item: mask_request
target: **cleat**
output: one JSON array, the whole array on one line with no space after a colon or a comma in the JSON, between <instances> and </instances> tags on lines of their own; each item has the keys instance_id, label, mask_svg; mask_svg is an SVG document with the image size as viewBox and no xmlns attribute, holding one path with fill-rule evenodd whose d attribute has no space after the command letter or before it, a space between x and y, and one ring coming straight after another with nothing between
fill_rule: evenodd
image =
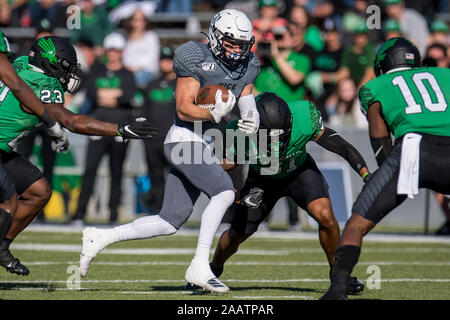
<instances>
[{"instance_id":1,"label":"cleat","mask_svg":"<svg viewBox=\"0 0 450 320\"><path fill-rule=\"evenodd\" d=\"M206 290L210 290L211 292L222 293L227 293L229 290L229 288L219 280L215 276L208 265L202 266L194 260L193 260L189 266L187 270L185 275L185 279L191 286L193 285L197 286Z\"/></svg>"},{"instance_id":2,"label":"cleat","mask_svg":"<svg viewBox=\"0 0 450 320\"><path fill-rule=\"evenodd\" d=\"M222 275L224 268L223 266L219 267L215 267L210 263L209 265L214 275L218 278ZM202 288L198 286L191 283L187 283L184 288L185 291L195 291L200 289Z\"/></svg>"},{"instance_id":3,"label":"cleat","mask_svg":"<svg viewBox=\"0 0 450 320\"><path fill-rule=\"evenodd\" d=\"M349 277L348 281L347 294L350 295L355 295L364 290L364 283L356 277Z\"/></svg>"},{"instance_id":4,"label":"cleat","mask_svg":"<svg viewBox=\"0 0 450 320\"><path fill-rule=\"evenodd\" d=\"M88 227L83 230L82 234L83 234L82 238L83 242L82 252L80 256L80 276L85 277L89 269L91 263L98 253L100 252L107 246L115 241L113 234L110 230L100 229L92 227Z\"/></svg>"},{"instance_id":5,"label":"cleat","mask_svg":"<svg viewBox=\"0 0 450 320\"><path fill-rule=\"evenodd\" d=\"M13 256L9 250L10 249L1 249L0 252L0 265L4 267L8 272L13 273L19 275L26 276L30 273L29 272L28 268L24 265L20 263L19 259L17 259Z\"/></svg>"}]
</instances>

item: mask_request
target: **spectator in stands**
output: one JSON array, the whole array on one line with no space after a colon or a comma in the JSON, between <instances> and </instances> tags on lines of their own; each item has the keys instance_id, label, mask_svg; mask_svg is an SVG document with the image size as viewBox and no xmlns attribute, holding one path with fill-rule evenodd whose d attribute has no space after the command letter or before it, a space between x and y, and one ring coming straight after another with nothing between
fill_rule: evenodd
<instances>
[{"instance_id":1,"label":"spectator in stands","mask_svg":"<svg viewBox=\"0 0 450 320\"><path fill-rule=\"evenodd\" d=\"M87 96L93 103L93 112L91 116L100 120L118 123L125 121L131 116L131 102L136 90L133 74L123 66L122 55L126 40L120 33L113 33L105 37L104 43L107 59L106 65L99 65L95 68L91 68L87 81ZM81 191L76 212L72 220L72 224L79 225L83 224L88 202L92 194L98 167L104 155L109 155L109 166L111 179L109 201L110 216L109 223L114 224L118 222L118 208L121 198L121 186L123 174L123 164L125 159L127 146L120 137L101 137L91 136L89 142L86 155L85 169L82 181Z\"/></svg>"},{"instance_id":2,"label":"spectator in stands","mask_svg":"<svg viewBox=\"0 0 450 320\"><path fill-rule=\"evenodd\" d=\"M325 41L325 45L324 49L317 53L314 63L313 70L320 73L320 78L323 88L319 96L318 96L316 105L323 116L324 121L328 122L328 114L325 108L325 102L333 92L336 84L337 72L339 70L343 52L343 45L341 40L341 36L333 19L326 19L322 27L322 33Z\"/></svg>"},{"instance_id":3,"label":"spectator in stands","mask_svg":"<svg viewBox=\"0 0 450 320\"><path fill-rule=\"evenodd\" d=\"M397 37L401 37L403 36L400 25L398 21L394 19L388 19L384 22L383 29L385 37L385 41Z\"/></svg>"},{"instance_id":4,"label":"spectator in stands","mask_svg":"<svg viewBox=\"0 0 450 320\"><path fill-rule=\"evenodd\" d=\"M157 11L159 12L174 13L179 13L188 14L192 13L193 9L193 0L159 0L158 5Z\"/></svg>"},{"instance_id":5,"label":"spectator in stands","mask_svg":"<svg viewBox=\"0 0 450 320\"><path fill-rule=\"evenodd\" d=\"M298 5L294 5L291 9L289 13L289 21L290 21L302 27L305 31L305 42L314 48L315 51L319 51L323 49L324 45L324 42L321 35L320 30L318 27L311 23L310 18L307 11L305 7Z\"/></svg>"},{"instance_id":6,"label":"spectator in stands","mask_svg":"<svg viewBox=\"0 0 450 320\"><path fill-rule=\"evenodd\" d=\"M310 60L306 55L300 54L295 52L292 47L292 33L285 28L280 30L275 35L275 39L270 44L270 49L268 53L262 53L263 62L260 73L255 80L255 89L260 92L275 92L288 102L304 98L305 92L304 81L311 68Z\"/></svg>"},{"instance_id":7,"label":"spectator in stands","mask_svg":"<svg viewBox=\"0 0 450 320\"><path fill-rule=\"evenodd\" d=\"M99 57L104 54L103 45L103 41L106 35L112 32L113 27L108 18L108 13L103 6L96 6L93 0L80 0L79 2L81 9L80 23L82 27L79 29L73 29L71 35L71 41L76 44L81 38L88 39L94 44L97 56Z\"/></svg>"},{"instance_id":8,"label":"spectator in stands","mask_svg":"<svg viewBox=\"0 0 450 320\"><path fill-rule=\"evenodd\" d=\"M427 23L424 17L420 13L413 9L405 8L404 0L384 0L386 12L389 18L397 20L400 24L403 35L416 44L422 56L425 52L427 40L429 35Z\"/></svg>"},{"instance_id":9,"label":"spectator in stands","mask_svg":"<svg viewBox=\"0 0 450 320\"><path fill-rule=\"evenodd\" d=\"M447 47L449 47L450 43L449 32L448 24L445 21L441 20L435 20L431 25L430 29L431 33L428 40L428 45L435 43L439 43Z\"/></svg>"},{"instance_id":10,"label":"spectator in stands","mask_svg":"<svg viewBox=\"0 0 450 320\"><path fill-rule=\"evenodd\" d=\"M367 0L355 0L352 6L343 13L342 20L343 29L345 30L344 36L344 40L350 40L352 32L362 21L366 22L368 18L367 9L371 3ZM382 42L383 36L381 30L375 28L370 30L369 39L371 43Z\"/></svg>"},{"instance_id":11,"label":"spectator in stands","mask_svg":"<svg viewBox=\"0 0 450 320\"><path fill-rule=\"evenodd\" d=\"M426 51L425 58L423 59L430 59L430 58L434 60L435 66L444 68L448 68L449 66L449 61L447 53L447 47L439 43L434 43L429 46Z\"/></svg>"},{"instance_id":12,"label":"spectator in stands","mask_svg":"<svg viewBox=\"0 0 450 320\"><path fill-rule=\"evenodd\" d=\"M270 50L270 43L274 38L274 31L281 28L285 28L287 24L287 21L279 16L278 7L278 0L259 0L259 13L260 17L256 19L252 22L255 39L255 44L253 50L260 54L266 55Z\"/></svg>"},{"instance_id":13,"label":"spectator in stands","mask_svg":"<svg viewBox=\"0 0 450 320\"><path fill-rule=\"evenodd\" d=\"M22 19L24 15L27 11L27 8L29 0L0 0L0 26L20 27L18 26L26 27L30 25L31 21L26 21Z\"/></svg>"},{"instance_id":14,"label":"spectator in stands","mask_svg":"<svg viewBox=\"0 0 450 320\"><path fill-rule=\"evenodd\" d=\"M136 10L125 23L125 27L127 32L127 43L123 55L123 62L125 66L134 73L136 82L137 85L142 88L154 77L158 74L160 43L159 37L155 31L149 29L149 20L141 10Z\"/></svg>"},{"instance_id":15,"label":"spectator in stands","mask_svg":"<svg viewBox=\"0 0 450 320\"><path fill-rule=\"evenodd\" d=\"M354 81L350 78L345 78L338 81L333 94L326 100L326 107L329 118L328 122L331 127L336 128L344 126L355 126L363 129L367 128L368 123L360 109L359 101L357 97L357 89Z\"/></svg>"},{"instance_id":16,"label":"spectator in stands","mask_svg":"<svg viewBox=\"0 0 450 320\"><path fill-rule=\"evenodd\" d=\"M35 1L29 1L29 9L31 21L31 25L35 28L38 24L41 19L47 19L51 21L54 26L59 27L66 27L66 11L68 6L76 3L76 0L39 0Z\"/></svg>"},{"instance_id":17,"label":"spectator in stands","mask_svg":"<svg viewBox=\"0 0 450 320\"><path fill-rule=\"evenodd\" d=\"M149 83L143 91L144 99L143 116L154 122L158 129L158 135L150 141L145 140L144 143L149 176L151 181L151 188L146 196L147 201L153 212L159 212L161 208L163 200L165 182L169 167L163 151L164 140L167 133L173 123L175 107L175 101L173 98L173 92L176 82L176 75L173 69L173 62L174 52L172 48L166 46L161 49L159 65L160 75Z\"/></svg>"},{"instance_id":18,"label":"spectator in stands","mask_svg":"<svg viewBox=\"0 0 450 320\"><path fill-rule=\"evenodd\" d=\"M344 48L344 50L341 62L341 66L337 74L337 81L350 77L354 82L358 88L365 84L366 82L375 77L373 69L373 62L376 54L375 49L372 44L369 43L368 29L365 22L363 22L354 29L353 44Z\"/></svg>"},{"instance_id":19,"label":"spectator in stands","mask_svg":"<svg viewBox=\"0 0 450 320\"><path fill-rule=\"evenodd\" d=\"M305 35L306 29L298 24L289 21L288 25L288 29L292 36L292 47L295 52L306 55L310 60L312 66L316 57L316 52L312 46L305 42Z\"/></svg>"}]
</instances>

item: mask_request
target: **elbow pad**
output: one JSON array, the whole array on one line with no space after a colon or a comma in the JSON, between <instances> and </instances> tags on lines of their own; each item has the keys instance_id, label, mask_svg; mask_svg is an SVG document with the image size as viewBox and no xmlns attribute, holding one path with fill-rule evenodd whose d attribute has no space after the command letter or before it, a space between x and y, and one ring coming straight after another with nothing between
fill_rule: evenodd
<instances>
[{"instance_id":1,"label":"elbow pad","mask_svg":"<svg viewBox=\"0 0 450 320\"><path fill-rule=\"evenodd\" d=\"M374 151L376 160L379 168L382 164L390 154L391 153L393 148L392 143L390 136L384 136L386 137L378 138L370 138L371 144Z\"/></svg>"}]
</instances>

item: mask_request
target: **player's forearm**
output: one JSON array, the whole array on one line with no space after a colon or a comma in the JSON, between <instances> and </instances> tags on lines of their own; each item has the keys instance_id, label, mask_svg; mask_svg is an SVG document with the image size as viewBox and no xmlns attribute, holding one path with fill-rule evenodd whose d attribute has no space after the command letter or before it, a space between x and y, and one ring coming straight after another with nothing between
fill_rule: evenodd
<instances>
[{"instance_id":1,"label":"player's forearm","mask_svg":"<svg viewBox=\"0 0 450 320\"><path fill-rule=\"evenodd\" d=\"M177 114L180 119L186 121L209 121L213 120L211 113L208 109L202 108L199 107L191 103L191 104L186 103L182 106L178 106L177 104Z\"/></svg>"},{"instance_id":2,"label":"player's forearm","mask_svg":"<svg viewBox=\"0 0 450 320\"><path fill-rule=\"evenodd\" d=\"M329 128L325 128L322 134L316 141L321 146L330 151L339 155L346 160L353 169L361 176L368 172L367 165L362 155L358 152L356 148L344 139L337 133L333 130Z\"/></svg>"},{"instance_id":3,"label":"player's forearm","mask_svg":"<svg viewBox=\"0 0 450 320\"><path fill-rule=\"evenodd\" d=\"M389 135L380 138L376 138L370 137L371 145L374 151L375 157L379 168L382 164L390 154L391 153L393 148L392 143L391 137Z\"/></svg>"},{"instance_id":4,"label":"player's forearm","mask_svg":"<svg viewBox=\"0 0 450 320\"><path fill-rule=\"evenodd\" d=\"M118 124L114 123L101 121L88 116L82 115L76 115L71 119L63 124L66 128L72 132L85 135L111 136L118 136Z\"/></svg>"}]
</instances>

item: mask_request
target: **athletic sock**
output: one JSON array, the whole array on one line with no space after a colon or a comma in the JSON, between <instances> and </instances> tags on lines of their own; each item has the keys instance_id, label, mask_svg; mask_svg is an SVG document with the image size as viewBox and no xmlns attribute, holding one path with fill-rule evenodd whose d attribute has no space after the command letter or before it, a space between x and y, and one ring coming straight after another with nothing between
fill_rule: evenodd
<instances>
[{"instance_id":1,"label":"athletic sock","mask_svg":"<svg viewBox=\"0 0 450 320\"><path fill-rule=\"evenodd\" d=\"M217 230L228 207L231 206L235 198L235 193L231 190L226 190L212 197L206 208L204 210L202 215L199 235L196 252L194 258L194 259L203 264L209 265L209 253Z\"/></svg>"},{"instance_id":2,"label":"athletic sock","mask_svg":"<svg viewBox=\"0 0 450 320\"><path fill-rule=\"evenodd\" d=\"M5 237L0 243L0 249L5 250L9 250L10 244L11 244L13 240L11 239L9 239Z\"/></svg>"},{"instance_id":3,"label":"athletic sock","mask_svg":"<svg viewBox=\"0 0 450 320\"><path fill-rule=\"evenodd\" d=\"M0 240L3 240L8 232L9 229L12 224L13 220L12 214L3 209L0 209Z\"/></svg>"},{"instance_id":4,"label":"athletic sock","mask_svg":"<svg viewBox=\"0 0 450 320\"><path fill-rule=\"evenodd\" d=\"M150 216L146 216L138 219L130 223L113 228L117 241L133 240L140 239L145 239L150 238L155 236L168 235L175 233L178 230L165 220L161 219L159 215L154 215Z\"/></svg>"}]
</instances>

